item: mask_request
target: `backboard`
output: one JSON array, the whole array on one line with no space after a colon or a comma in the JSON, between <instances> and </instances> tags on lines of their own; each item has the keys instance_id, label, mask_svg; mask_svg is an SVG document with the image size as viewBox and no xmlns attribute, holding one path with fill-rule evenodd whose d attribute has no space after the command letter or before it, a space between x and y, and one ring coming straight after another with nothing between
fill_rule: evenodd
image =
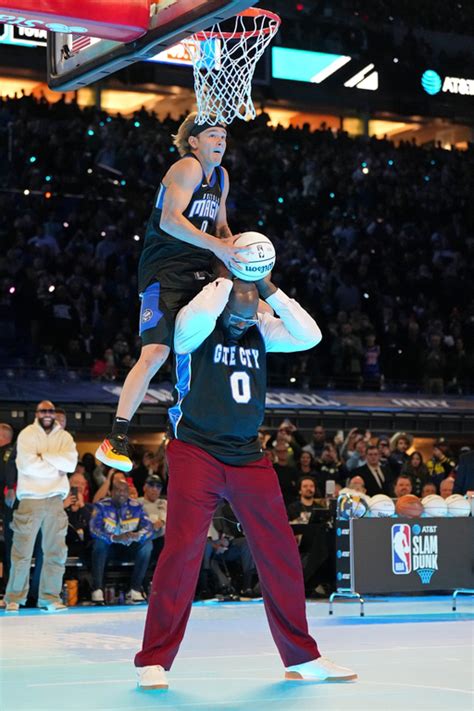
<instances>
[{"instance_id":1,"label":"backboard","mask_svg":"<svg viewBox=\"0 0 474 711\"><path fill-rule=\"evenodd\" d=\"M48 32L47 63L48 85L56 91L76 90L99 80L135 62L148 59L213 24L229 18L254 4L256 0L161 0L150 4L150 23L148 32L143 36L133 41L126 43L105 39L100 39L83 34Z\"/></svg>"}]
</instances>

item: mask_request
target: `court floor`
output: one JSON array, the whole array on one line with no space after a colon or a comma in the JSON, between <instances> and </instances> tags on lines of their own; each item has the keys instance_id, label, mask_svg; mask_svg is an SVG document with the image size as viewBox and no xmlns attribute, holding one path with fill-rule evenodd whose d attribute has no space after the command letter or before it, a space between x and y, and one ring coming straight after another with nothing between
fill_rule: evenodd
<instances>
[{"instance_id":1,"label":"court floor","mask_svg":"<svg viewBox=\"0 0 474 711\"><path fill-rule=\"evenodd\" d=\"M281 663L270 636L261 602L235 603L206 602L194 604L185 640L169 677L170 690L143 692L136 688L132 658L140 643L145 613L145 607L72 608L63 613L51 614L27 609L17 614L0 613L0 707L2 711L39 710L123 711L147 709L186 709L234 711L368 709L379 711L426 709L473 710L474 610L472 597L458 598L458 612L452 613L449 597L426 597L422 598L379 598L366 602L366 618L359 618L357 604L337 603L334 617L329 617L327 602L307 603L310 627L323 652L334 661L354 668L359 674L359 682L342 684L320 684L283 681Z\"/></svg>"}]
</instances>

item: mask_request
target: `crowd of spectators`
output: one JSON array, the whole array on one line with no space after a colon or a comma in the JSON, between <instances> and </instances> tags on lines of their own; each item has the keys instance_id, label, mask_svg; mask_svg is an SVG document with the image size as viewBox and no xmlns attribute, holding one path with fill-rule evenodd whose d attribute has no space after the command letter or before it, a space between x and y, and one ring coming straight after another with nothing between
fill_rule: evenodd
<instances>
[{"instance_id":1,"label":"crowd of spectators","mask_svg":"<svg viewBox=\"0 0 474 711\"><path fill-rule=\"evenodd\" d=\"M421 389L434 393L468 393L473 388L474 320L474 215L472 208L474 150L452 150L357 137L325 129L270 128L264 114L251 124L233 123L225 163L231 175L228 220L234 232L255 229L268 235L278 251L273 280L314 314L323 333L321 346L291 359L269 357L270 384L294 384L298 387L327 386ZM0 100L0 146L7 159L0 162L0 238L4 248L0 257L0 359L13 378L22 366L33 366L57 378L69 368L89 377L112 381L124 378L141 349L136 327L138 315L136 272L148 216L160 178L177 155L170 139L179 124L171 119L161 120L141 109L130 120L91 108L25 96ZM160 378L169 378L169 370L162 368Z\"/></svg>"},{"instance_id":2,"label":"crowd of spectators","mask_svg":"<svg viewBox=\"0 0 474 711\"><path fill-rule=\"evenodd\" d=\"M130 564L125 573L127 594L122 601L134 604L146 602L145 592L166 537L167 500L166 436L156 451L135 449L134 467L128 475L97 462L89 452L78 461L74 439L63 429L68 426L65 412L56 413L53 404L45 401L39 404L34 424L24 429L15 444L12 429L7 423L0 424L0 489L3 495L4 567L4 585L13 574L6 596L6 602L14 612L25 602L62 609L59 593L66 562L66 547L61 555L58 548L66 543L68 559L81 562L82 574L79 598L97 604L113 601L107 593L108 565ZM264 426L258 432L264 453L275 467L291 524L299 544L307 595L325 595L334 584L333 530L334 502L345 487L372 496L382 493L396 499L410 493L423 497L436 492L446 499L454 493L465 494L472 486L458 472L459 461L470 450L468 446L453 448L443 436L423 453L416 448L413 435L403 432L379 435L355 428L346 433L330 434L321 423L316 423L310 436L300 431L288 418L273 431ZM228 502L222 502L216 511L209 532L196 595L197 600L217 595L223 599L254 598L261 595L255 564L244 533ZM50 479L46 491L41 470L54 466L42 458L43 449L51 462L70 470L70 474L58 470L56 480ZM50 521L43 511L41 520L32 519L29 509L49 509L51 501L58 505ZM29 455L29 468L24 470L24 461L31 437L36 437L41 452ZM32 555L35 559L34 575L28 583ZM47 495L53 485L58 493L52 498ZM47 436L49 444L47 452L41 443ZM48 552L54 538L55 550Z\"/></svg>"},{"instance_id":3,"label":"crowd of spectators","mask_svg":"<svg viewBox=\"0 0 474 711\"><path fill-rule=\"evenodd\" d=\"M425 62L435 63L449 61L451 67L462 66L470 59L469 49L460 47L455 37L471 35L474 31L474 11L471 4L466 2L449 4L436 0L424 0L415 4L408 1L388 0L371 0L362 4L353 0L344 0L338 3L321 0L302 2L282 0L268 0L264 6L279 13L283 21L276 42L286 46L316 51L347 53L357 56L367 54L372 55L372 59L397 57L401 63L416 65ZM426 31L437 33L435 43Z\"/></svg>"}]
</instances>

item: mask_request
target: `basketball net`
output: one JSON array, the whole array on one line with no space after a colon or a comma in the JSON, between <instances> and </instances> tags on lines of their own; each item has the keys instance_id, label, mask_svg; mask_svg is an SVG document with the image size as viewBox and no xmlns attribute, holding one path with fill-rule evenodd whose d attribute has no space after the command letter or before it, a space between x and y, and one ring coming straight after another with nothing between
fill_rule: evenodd
<instances>
[{"instance_id":1,"label":"basketball net","mask_svg":"<svg viewBox=\"0 0 474 711\"><path fill-rule=\"evenodd\" d=\"M251 96L251 86L256 64L278 30L281 21L277 14L258 8L249 8L225 23L216 23L210 29L196 34L190 39L189 48L193 64L195 91L197 103L197 115L195 122L200 125L208 122L229 124L236 118L247 120L255 118L256 113Z\"/></svg>"}]
</instances>

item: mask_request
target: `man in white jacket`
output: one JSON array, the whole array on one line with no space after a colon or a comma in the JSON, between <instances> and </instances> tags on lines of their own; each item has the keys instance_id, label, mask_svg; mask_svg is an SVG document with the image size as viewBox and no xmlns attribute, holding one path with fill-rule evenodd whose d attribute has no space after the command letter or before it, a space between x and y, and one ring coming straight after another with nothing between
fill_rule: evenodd
<instances>
[{"instance_id":1,"label":"man in white jacket","mask_svg":"<svg viewBox=\"0 0 474 711\"><path fill-rule=\"evenodd\" d=\"M63 501L69 493L68 472L73 472L77 464L78 454L73 438L56 422L54 405L49 401L43 401L38 404L34 423L23 429L18 436L16 462L18 473L18 479L16 495L20 503L14 514L11 526L14 533L11 555L11 570L5 597L7 612L17 612L20 605L25 603L28 593L31 562L35 542L38 532L42 532L43 564L39 586L38 607L51 611L59 611L66 608L59 600L67 555L66 538L68 519L63 508Z\"/></svg>"}]
</instances>

